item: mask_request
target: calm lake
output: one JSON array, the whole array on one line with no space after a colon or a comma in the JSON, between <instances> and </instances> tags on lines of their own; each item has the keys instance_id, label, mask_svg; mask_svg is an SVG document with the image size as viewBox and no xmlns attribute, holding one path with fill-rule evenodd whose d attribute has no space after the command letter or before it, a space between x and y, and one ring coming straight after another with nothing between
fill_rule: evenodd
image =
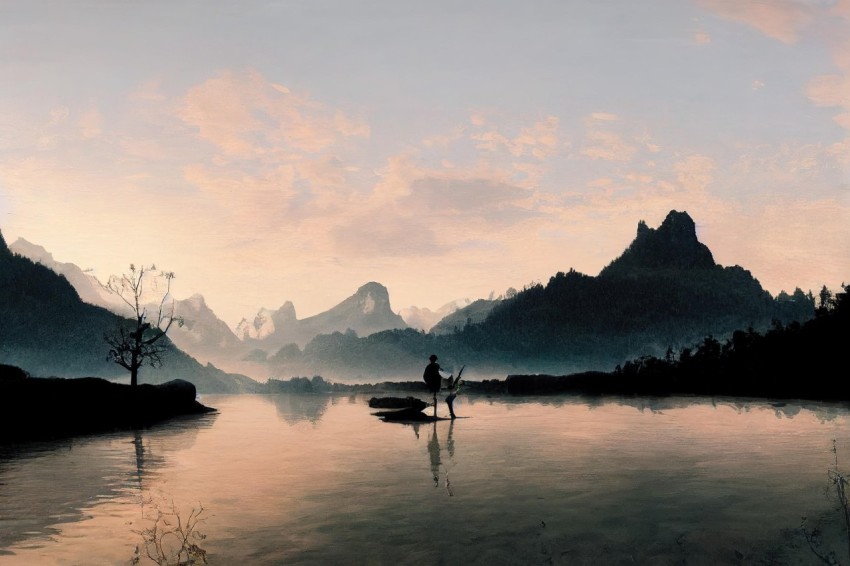
<instances>
[{"instance_id":1,"label":"calm lake","mask_svg":"<svg viewBox=\"0 0 850 566\"><path fill-rule=\"evenodd\" d=\"M850 408L838 405L685 398L606 400L569 397L503 398L459 397L455 412L469 418L416 425L383 422L372 415L367 396L205 396L202 401L220 412L199 418L177 420L150 429L41 444L0 452L0 564L128 564L157 511L175 509L184 521L194 509L204 508L197 531L206 536L201 542L210 564L809 564L819 562L799 528L805 515L807 530L822 529L821 549L847 564L847 538L829 479L835 439L839 467L850 471Z\"/></svg>"}]
</instances>

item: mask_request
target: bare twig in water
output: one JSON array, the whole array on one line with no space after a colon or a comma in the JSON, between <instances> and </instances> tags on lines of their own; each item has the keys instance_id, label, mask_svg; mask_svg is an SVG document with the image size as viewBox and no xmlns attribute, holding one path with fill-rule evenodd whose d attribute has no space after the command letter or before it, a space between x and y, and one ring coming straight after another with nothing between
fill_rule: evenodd
<instances>
[{"instance_id":1,"label":"bare twig in water","mask_svg":"<svg viewBox=\"0 0 850 566\"><path fill-rule=\"evenodd\" d=\"M143 538L141 545L137 545L130 563L137 566L143 557L161 566L187 566L207 563L206 552L199 544L207 537L196 529L206 519L201 517L205 510L203 506L199 503L197 507L193 507L185 521L172 501L170 511L164 512L157 506L153 526L135 532Z\"/></svg>"},{"instance_id":2,"label":"bare twig in water","mask_svg":"<svg viewBox=\"0 0 850 566\"><path fill-rule=\"evenodd\" d=\"M837 499L838 509L841 513L844 520L847 546L847 555L850 559L850 501L848 501L847 488L850 483L846 475L840 471L839 466L836 440L833 439L832 451L834 455L833 467L828 470L829 487L827 489L827 495L831 497L833 490ZM803 516L800 529L813 554L823 562L830 565L840 564L834 551L824 552L823 547L822 533L818 525L809 531L806 526L807 518Z\"/></svg>"},{"instance_id":3,"label":"bare twig in water","mask_svg":"<svg viewBox=\"0 0 850 566\"><path fill-rule=\"evenodd\" d=\"M831 482L835 486L839 504L840 510L843 514L847 536L848 554L850 558L850 503L848 503L847 492L846 490L848 483L847 477L841 473L838 467L838 460L836 442L833 438L834 467L828 474Z\"/></svg>"},{"instance_id":4,"label":"bare twig in water","mask_svg":"<svg viewBox=\"0 0 850 566\"><path fill-rule=\"evenodd\" d=\"M801 524L800 529L807 542L809 547L813 554L825 564L834 565L839 564L833 551L829 551L828 553L824 553L822 549L821 531L817 526L810 531L806 528L807 517L803 516L801 520Z\"/></svg>"}]
</instances>

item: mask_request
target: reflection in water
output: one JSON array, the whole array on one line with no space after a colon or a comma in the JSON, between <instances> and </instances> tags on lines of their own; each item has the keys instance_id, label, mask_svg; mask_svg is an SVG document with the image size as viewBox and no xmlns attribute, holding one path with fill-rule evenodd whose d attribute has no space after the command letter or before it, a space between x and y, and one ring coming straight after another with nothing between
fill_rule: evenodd
<instances>
[{"instance_id":1,"label":"reflection in water","mask_svg":"<svg viewBox=\"0 0 850 566\"><path fill-rule=\"evenodd\" d=\"M803 412L813 414L822 424L846 416L850 403L835 401L778 400L772 401L755 398L717 397L685 397L679 396L657 397L621 396L544 395L546 396L516 396L484 397L468 396L468 403L472 406L482 403L492 406L499 405L514 405L521 406L533 403L556 407L580 406L592 409L597 409L612 405L634 408L639 411L659 414L673 409L686 409L692 406L709 404L715 408L731 408L741 415L752 410L761 410L768 406L773 409L776 417L790 419Z\"/></svg>"},{"instance_id":2,"label":"reflection in water","mask_svg":"<svg viewBox=\"0 0 850 566\"><path fill-rule=\"evenodd\" d=\"M269 398L274 404L278 414L289 424L295 424L302 421L308 421L317 425L334 397L324 394L278 394L269 396Z\"/></svg>"},{"instance_id":3,"label":"reflection in water","mask_svg":"<svg viewBox=\"0 0 850 566\"><path fill-rule=\"evenodd\" d=\"M129 492L140 493L144 483L154 483L172 453L189 449L194 445L199 430L212 426L217 414L211 413L189 418L179 418L148 429L88 436L58 441L31 443L5 448L0 453L0 557L6 552L2 549L32 538L35 545L46 544L60 532L63 524L85 520L90 508L102 501L121 497Z\"/></svg>"},{"instance_id":4,"label":"reflection in water","mask_svg":"<svg viewBox=\"0 0 850 566\"><path fill-rule=\"evenodd\" d=\"M454 464L454 447L453 430L455 422L451 420L448 426L448 433L446 442L449 458L449 463L444 463L441 458L442 454L437 432L437 422L433 422L431 435L427 446L429 455L431 475L434 483L434 487L439 487L441 466L445 476L445 486L449 496L454 496L449 477L449 467Z\"/></svg>"},{"instance_id":5,"label":"reflection in water","mask_svg":"<svg viewBox=\"0 0 850 566\"><path fill-rule=\"evenodd\" d=\"M218 396L219 417L209 430L154 429L100 437L5 461L0 456L0 553L0 564L125 564L139 538L138 492L173 494L185 517L196 501L211 511L203 527L210 564L614 564L668 564L811 563L811 555L798 530L801 515L841 519L822 494L835 437L841 454L850 453L850 412L842 406L770 403L731 399L690 399L468 398L470 419L402 425L384 423L370 414L365 397L257 396ZM48 516L66 498L73 502L72 518L60 519ZM35 521L35 525L12 522L11 517Z\"/></svg>"}]
</instances>

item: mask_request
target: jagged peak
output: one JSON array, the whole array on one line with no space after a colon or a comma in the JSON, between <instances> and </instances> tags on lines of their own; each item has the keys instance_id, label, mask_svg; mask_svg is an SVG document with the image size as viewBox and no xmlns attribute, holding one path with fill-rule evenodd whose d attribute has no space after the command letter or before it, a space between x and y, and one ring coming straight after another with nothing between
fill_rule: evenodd
<instances>
[{"instance_id":1,"label":"jagged peak","mask_svg":"<svg viewBox=\"0 0 850 566\"><path fill-rule=\"evenodd\" d=\"M667 234L673 237L689 240L697 242L696 228L696 224L687 212L679 212L672 209L666 217L658 229L658 233Z\"/></svg>"},{"instance_id":2,"label":"jagged peak","mask_svg":"<svg viewBox=\"0 0 850 566\"><path fill-rule=\"evenodd\" d=\"M285 301L285 303L273 314L284 319L296 319L296 311L294 305L291 301Z\"/></svg>"},{"instance_id":3,"label":"jagged peak","mask_svg":"<svg viewBox=\"0 0 850 566\"><path fill-rule=\"evenodd\" d=\"M356 294L359 295L371 294L384 295L388 296L388 292L387 288L383 285L377 282L372 281L367 283L363 285L357 290Z\"/></svg>"},{"instance_id":4,"label":"jagged peak","mask_svg":"<svg viewBox=\"0 0 850 566\"><path fill-rule=\"evenodd\" d=\"M625 273L638 269L679 268L710 268L716 265L709 249L703 244L699 242L696 233L696 224L687 212L671 210L657 229L649 228L644 220L638 221L637 234L634 240L621 256L609 264L600 274Z\"/></svg>"}]
</instances>

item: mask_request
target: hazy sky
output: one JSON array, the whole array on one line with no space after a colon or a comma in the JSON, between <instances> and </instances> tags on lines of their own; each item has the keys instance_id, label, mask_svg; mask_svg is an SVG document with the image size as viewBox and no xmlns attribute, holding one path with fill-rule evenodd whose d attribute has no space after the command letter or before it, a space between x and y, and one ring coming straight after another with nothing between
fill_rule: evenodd
<instances>
[{"instance_id":1,"label":"hazy sky","mask_svg":"<svg viewBox=\"0 0 850 566\"><path fill-rule=\"evenodd\" d=\"M483 298L572 268L594 276L629 245L641 218L655 228L671 209L690 212L702 240L722 265L743 265L772 293L850 282L850 0L458 0L100 1L0 0L0 229L9 243L20 237L46 247L58 261L73 262L105 279L135 261L175 271L178 299L199 291L229 325L291 299L300 319L328 309L371 280L387 285L394 310L413 305L435 309L456 298Z\"/></svg>"}]
</instances>

